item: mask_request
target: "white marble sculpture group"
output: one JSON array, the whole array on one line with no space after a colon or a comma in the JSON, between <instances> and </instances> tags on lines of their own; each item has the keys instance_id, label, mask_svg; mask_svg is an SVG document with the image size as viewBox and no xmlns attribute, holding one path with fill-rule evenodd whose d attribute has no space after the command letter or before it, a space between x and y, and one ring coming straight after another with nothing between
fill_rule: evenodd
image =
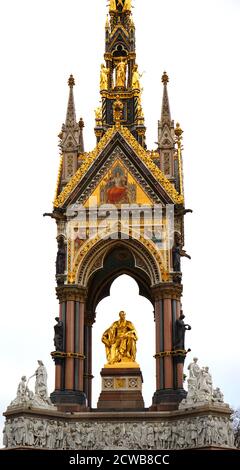
<instances>
[{"instance_id":1,"label":"white marble sculpture group","mask_svg":"<svg viewBox=\"0 0 240 470\"><path fill-rule=\"evenodd\" d=\"M22 407L25 406L35 408L52 408L53 406L48 396L47 383L47 372L46 368L41 360L38 360L38 366L34 374L27 380L26 376L22 376L22 377L17 389L17 395L15 399L11 402L8 408ZM29 389L28 384L29 380L35 376L35 394Z\"/></svg>"},{"instance_id":2,"label":"white marble sculpture group","mask_svg":"<svg viewBox=\"0 0 240 470\"><path fill-rule=\"evenodd\" d=\"M193 362L190 363L188 367L189 372L188 385L188 391L186 399L182 400L180 404L179 409L185 409L203 405L207 403L210 404L217 404L218 406L227 405L224 402L224 396L219 388L213 389L212 375L209 372L209 367L199 367L197 358L193 358Z\"/></svg>"},{"instance_id":3,"label":"white marble sculpture group","mask_svg":"<svg viewBox=\"0 0 240 470\"><path fill-rule=\"evenodd\" d=\"M3 431L3 443L6 448L27 447L33 448L90 450L111 449L135 450L140 449L152 450L165 449L182 449L214 446L226 448L234 448L234 434L232 424L225 412L229 407L224 402L223 395L219 388L213 389L212 380L208 367L199 368L198 361L195 357L189 366L188 391L186 399L182 401L179 407L180 410L195 408L205 405L205 411L199 416L173 416L171 420L162 416L157 419L143 421L136 418L135 421L120 420L113 422L102 419L85 419L82 415L81 420L76 417L69 418L49 417L49 410L58 412L48 397L47 382L47 371L42 361L38 361L38 367L35 373L30 377L35 377L35 394L29 389L26 375L22 377L17 389L17 395L7 409L8 414ZM18 413L19 409L25 410L21 417ZM220 414L215 414L214 408L220 410ZM38 408L42 416L38 416ZM206 405L212 405L209 409ZM221 406L223 411L221 416Z\"/></svg>"}]
</instances>

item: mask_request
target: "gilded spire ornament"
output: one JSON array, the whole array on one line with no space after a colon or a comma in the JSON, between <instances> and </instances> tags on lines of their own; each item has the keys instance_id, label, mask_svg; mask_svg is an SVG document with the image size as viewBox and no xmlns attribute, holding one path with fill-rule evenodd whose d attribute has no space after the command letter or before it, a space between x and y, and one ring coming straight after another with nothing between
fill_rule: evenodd
<instances>
[{"instance_id":1,"label":"gilded spire ornament","mask_svg":"<svg viewBox=\"0 0 240 470\"><path fill-rule=\"evenodd\" d=\"M183 129L182 131L181 127L179 123L176 123L175 134L177 138L178 141L182 139Z\"/></svg>"},{"instance_id":2,"label":"gilded spire ornament","mask_svg":"<svg viewBox=\"0 0 240 470\"><path fill-rule=\"evenodd\" d=\"M176 136L178 149L177 156L178 156L179 174L180 192L181 195L184 196L183 181L183 173L182 154L182 137L183 131L179 123L176 123L176 127L174 130Z\"/></svg>"},{"instance_id":3,"label":"gilded spire ornament","mask_svg":"<svg viewBox=\"0 0 240 470\"><path fill-rule=\"evenodd\" d=\"M125 0L124 7L123 5L123 10L122 10L123 12L127 11L131 11L132 6L131 5L131 0Z\"/></svg>"},{"instance_id":4,"label":"gilded spire ornament","mask_svg":"<svg viewBox=\"0 0 240 470\"><path fill-rule=\"evenodd\" d=\"M112 11L117 11L116 2L116 0L110 0L109 9L110 13Z\"/></svg>"}]
</instances>

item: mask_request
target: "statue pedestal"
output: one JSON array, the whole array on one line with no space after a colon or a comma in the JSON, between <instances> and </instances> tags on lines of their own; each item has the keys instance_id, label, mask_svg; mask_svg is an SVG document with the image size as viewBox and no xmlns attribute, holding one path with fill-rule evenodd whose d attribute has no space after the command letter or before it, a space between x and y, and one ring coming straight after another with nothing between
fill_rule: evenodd
<instances>
[{"instance_id":1,"label":"statue pedestal","mask_svg":"<svg viewBox=\"0 0 240 470\"><path fill-rule=\"evenodd\" d=\"M144 410L144 403L142 395L142 387L143 379L141 371L137 363L120 363L117 365L108 365L103 368L101 372L102 382L102 390L98 401L97 408L103 410Z\"/></svg>"}]
</instances>

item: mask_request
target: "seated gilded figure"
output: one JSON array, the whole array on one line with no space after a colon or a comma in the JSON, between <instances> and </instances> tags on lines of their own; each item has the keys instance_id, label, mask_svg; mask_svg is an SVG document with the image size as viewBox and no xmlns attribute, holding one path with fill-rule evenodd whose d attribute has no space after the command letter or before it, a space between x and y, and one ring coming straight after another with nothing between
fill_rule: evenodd
<instances>
[{"instance_id":1,"label":"seated gilded figure","mask_svg":"<svg viewBox=\"0 0 240 470\"><path fill-rule=\"evenodd\" d=\"M134 325L130 321L126 320L126 315L124 311L119 312L119 320L114 322L103 334L102 341L105 345L106 353L108 364L113 364L123 362L135 362L136 356L136 342L138 339L136 331Z\"/></svg>"}]
</instances>

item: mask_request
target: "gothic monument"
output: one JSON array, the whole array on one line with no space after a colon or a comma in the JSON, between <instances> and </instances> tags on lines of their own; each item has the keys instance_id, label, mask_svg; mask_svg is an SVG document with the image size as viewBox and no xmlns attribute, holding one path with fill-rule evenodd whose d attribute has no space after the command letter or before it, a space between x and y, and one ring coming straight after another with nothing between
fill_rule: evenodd
<instances>
[{"instance_id":1,"label":"gothic monument","mask_svg":"<svg viewBox=\"0 0 240 470\"><path fill-rule=\"evenodd\" d=\"M188 395L183 386L183 367L188 352L186 330L192 328L185 322L181 306L182 285L181 256L189 257L184 249L184 217L186 213L184 198L182 158L182 128L172 120L168 95L168 76L165 71L162 76L163 94L156 149L148 150L145 141L146 128L142 100L141 75L136 60L135 31L131 2L127 0L110 0L105 29L105 53L99 73L101 104L95 111L96 147L91 151L85 151L83 134L84 122L76 119L73 88L75 84L73 76L69 77L69 97L66 119L59 134L61 153L53 211L48 215L55 219L57 228L56 291L59 302L59 313L56 317L54 343L55 349L51 354L55 364L55 389L48 398L46 371L41 360L35 375L35 393L30 390L26 377L22 376L15 398L5 412L4 444L7 448L18 447L61 449L144 449L229 448L234 447L230 416L231 412L219 388L214 389L211 375L207 366L200 367L196 358L189 364ZM152 303L154 311L153 318L144 318L144 322L155 322L155 349L156 383L150 408L146 409L142 395L142 378L141 365L137 361L137 333L131 321L131 312L120 312L119 317L102 335L102 345L106 351L106 362L101 371L102 387L96 410L92 406L92 332L97 304L109 294L112 282L121 274L129 274L137 281L140 293Z\"/></svg>"}]
</instances>

